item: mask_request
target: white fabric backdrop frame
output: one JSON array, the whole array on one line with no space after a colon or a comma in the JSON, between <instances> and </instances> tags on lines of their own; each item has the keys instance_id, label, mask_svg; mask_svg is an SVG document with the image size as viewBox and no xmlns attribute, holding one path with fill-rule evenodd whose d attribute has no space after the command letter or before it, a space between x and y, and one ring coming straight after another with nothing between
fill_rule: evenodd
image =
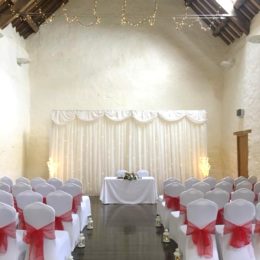
<instances>
[{"instance_id":1,"label":"white fabric backdrop frame","mask_svg":"<svg viewBox=\"0 0 260 260\"><path fill-rule=\"evenodd\" d=\"M78 111L74 110L66 111L62 110L58 111L57 110L52 112L51 116L52 120L52 126L50 146L50 155L58 164L57 177L65 180L72 177L79 178L83 183L84 190L91 195L99 195L101 188L102 181L105 176L114 176L118 169L125 169L131 172L135 172L139 169L147 169L151 175L155 177L159 185L166 179L170 177L174 177L183 180L191 176L202 178L199 167L200 158L207 155L207 133L206 114L205 110L187 111L157 111L112 110Z\"/></svg>"}]
</instances>

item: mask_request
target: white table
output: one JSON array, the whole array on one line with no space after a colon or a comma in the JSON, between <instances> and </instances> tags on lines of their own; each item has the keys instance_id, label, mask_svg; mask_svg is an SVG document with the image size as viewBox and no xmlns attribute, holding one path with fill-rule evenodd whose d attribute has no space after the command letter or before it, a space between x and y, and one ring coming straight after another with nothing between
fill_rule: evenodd
<instances>
[{"instance_id":1,"label":"white table","mask_svg":"<svg viewBox=\"0 0 260 260\"><path fill-rule=\"evenodd\" d=\"M158 196L157 191L157 186L154 177L144 177L140 179L129 181L130 180L117 179L117 177L105 177L104 179L100 196L100 200L105 204L142 204L140 203L149 204L155 204Z\"/></svg>"}]
</instances>

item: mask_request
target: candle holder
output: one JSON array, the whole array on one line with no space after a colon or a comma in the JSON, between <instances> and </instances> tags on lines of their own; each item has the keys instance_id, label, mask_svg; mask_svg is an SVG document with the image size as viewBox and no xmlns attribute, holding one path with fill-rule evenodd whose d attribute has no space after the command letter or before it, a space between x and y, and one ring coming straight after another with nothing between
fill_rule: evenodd
<instances>
[{"instance_id":1,"label":"candle holder","mask_svg":"<svg viewBox=\"0 0 260 260\"><path fill-rule=\"evenodd\" d=\"M77 246L80 248L84 248L86 245L86 241L85 237L83 233L80 233L79 242Z\"/></svg>"},{"instance_id":2,"label":"candle holder","mask_svg":"<svg viewBox=\"0 0 260 260\"><path fill-rule=\"evenodd\" d=\"M94 227L93 224L94 223L93 220L91 216L89 216L88 219L87 229L89 230L93 230Z\"/></svg>"},{"instance_id":3,"label":"candle holder","mask_svg":"<svg viewBox=\"0 0 260 260\"><path fill-rule=\"evenodd\" d=\"M174 259L177 260L181 260L181 254L179 248L176 248L175 252L174 253Z\"/></svg>"},{"instance_id":4,"label":"candle holder","mask_svg":"<svg viewBox=\"0 0 260 260\"><path fill-rule=\"evenodd\" d=\"M164 229L166 230L164 230L162 239L163 243L170 243L169 232L167 228Z\"/></svg>"},{"instance_id":5,"label":"candle holder","mask_svg":"<svg viewBox=\"0 0 260 260\"><path fill-rule=\"evenodd\" d=\"M155 226L157 227L161 227L162 226L161 221L160 215L157 214L155 221L156 222Z\"/></svg>"}]
</instances>

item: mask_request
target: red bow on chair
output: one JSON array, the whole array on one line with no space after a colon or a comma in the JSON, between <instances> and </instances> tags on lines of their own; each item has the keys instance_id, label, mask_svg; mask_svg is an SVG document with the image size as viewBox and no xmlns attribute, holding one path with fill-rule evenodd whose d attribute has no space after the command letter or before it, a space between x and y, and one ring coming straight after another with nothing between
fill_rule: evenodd
<instances>
[{"instance_id":1,"label":"red bow on chair","mask_svg":"<svg viewBox=\"0 0 260 260\"><path fill-rule=\"evenodd\" d=\"M210 223L205 227L201 229L194 225L190 222L188 221L186 234L188 235L192 235L192 240L195 245L196 245L198 254L200 256L208 257L212 257L213 253L213 244L211 234L215 234L215 221L214 221Z\"/></svg>"},{"instance_id":2,"label":"red bow on chair","mask_svg":"<svg viewBox=\"0 0 260 260\"><path fill-rule=\"evenodd\" d=\"M216 222L217 225L221 225L224 224L224 208L222 208L218 210Z\"/></svg>"},{"instance_id":3,"label":"red bow on chair","mask_svg":"<svg viewBox=\"0 0 260 260\"><path fill-rule=\"evenodd\" d=\"M11 223L5 226L0 228L0 253L2 254L6 253L8 245L8 236L13 237L11 238L16 238L16 223L14 222Z\"/></svg>"},{"instance_id":4,"label":"red bow on chair","mask_svg":"<svg viewBox=\"0 0 260 260\"><path fill-rule=\"evenodd\" d=\"M184 220L183 224L185 224L186 226L187 222L187 211L186 206L180 204L180 215L183 215L184 216Z\"/></svg>"},{"instance_id":5,"label":"red bow on chair","mask_svg":"<svg viewBox=\"0 0 260 260\"><path fill-rule=\"evenodd\" d=\"M62 222L64 221L65 222L71 222L72 220L72 210L69 211L60 216L56 217L55 218L55 229L58 230L64 230L64 227Z\"/></svg>"},{"instance_id":6,"label":"red bow on chair","mask_svg":"<svg viewBox=\"0 0 260 260\"><path fill-rule=\"evenodd\" d=\"M80 206L82 198L82 194L79 194L73 197L72 211L73 213L77 213L78 210Z\"/></svg>"},{"instance_id":7,"label":"red bow on chair","mask_svg":"<svg viewBox=\"0 0 260 260\"><path fill-rule=\"evenodd\" d=\"M43 197L43 203L46 204L47 204L47 200L46 197Z\"/></svg>"},{"instance_id":8,"label":"red bow on chair","mask_svg":"<svg viewBox=\"0 0 260 260\"><path fill-rule=\"evenodd\" d=\"M166 203L167 208L172 210L175 211L179 211L180 209L180 198L178 197L173 197L166 194L164 194L164 199Z\"/></svg>"},{"instance_id":9,"label":"red bow on chair","mask_svg":"<svg viewBox=\"0 0 260 260\"><path fill-rule=\"evenodd\" d=\"M232 223L226 220L224 220L224 234L228 234L231 233L231 237L229 243L229 245L236 248L240 248L247 245L251 243L252 222L252 221L249 222L239 226Z\"/></svg>"},{"instance_id":10,"label":"red bow on chair","mask_svg":"<svg viewBox=\"0 0 260 260\"><path fill-rule=\"evenodd\" d=\"M35 229L35 228L26 223L26 233L23 239L25 243L29 244L30 245L29 254L29 260L44 260L44 250L43 252L44 244L44 238L49 239L55 239L55 237L54 222L51 223L39 229Z\"/></svg>"},{"instance_id":11,"label":"red bow on chair","mask_svg":"<svg viewBox=\"0 0 260 260\"><path fill-rule=\"evenodd\" d=\"M23 211L21 208L18 208L19 220L19 228L24 230L25 228L25 223Z\"/></svg>"},{"instance_id":12,"label":"red bow on chair","mask_svg":"<svg viewBox=\"0 0 260 260\"><path fill-rule=\"evenodd\" d=\"M260 234L260 221L258 220L256 220L254 232L256 234Z\"/></svg>"}]
</instances>

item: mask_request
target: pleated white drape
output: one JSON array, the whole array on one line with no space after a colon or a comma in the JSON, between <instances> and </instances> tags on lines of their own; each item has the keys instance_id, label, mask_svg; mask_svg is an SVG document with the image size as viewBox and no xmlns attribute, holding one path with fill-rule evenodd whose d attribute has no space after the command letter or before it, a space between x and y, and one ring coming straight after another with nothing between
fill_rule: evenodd
<instances>
[{"instance_id":1,"label":"pleated white drape","mask_svg":"<svg viewBox=\"0 0 260 260\"><path fill-rule=\"evenodd\" d=\"M162 112L136 111L100 111L52 111L52 126L50 148L50 155L58 164L57 177L65 180L72 177L81 179L83 183L84 191L91 195L99 195L104 176L114 176L118 169L125 169L131 172L135 172L139 169L147 169L151 175L155 177L160 188L162 182L169 177L176 177L183 180L191 176L202 177L199 168L199 161L202 156L207 156L207 142L206 111L166 111Z\"/></svg>"}]
</instances>

